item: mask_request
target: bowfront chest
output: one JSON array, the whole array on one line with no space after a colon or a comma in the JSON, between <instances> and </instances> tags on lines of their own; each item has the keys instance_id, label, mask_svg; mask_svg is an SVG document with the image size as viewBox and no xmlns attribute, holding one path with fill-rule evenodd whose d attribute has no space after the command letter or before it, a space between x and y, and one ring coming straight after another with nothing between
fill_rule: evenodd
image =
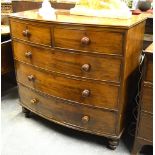
<instances>
[{"instance_id":1,"label":"bowfront chest","mask_svg":"<svg viewBox=\"0 0 155 155\"><path fill-rule=\"evenodd\" d=\"M136 72L140 62L145 22L146 17L142 15L132 17L132 19L126 20L111 19L90 17L78 16L70 15L68 11L57 10L55 19L45 19L38 14L37 10L11 14L10 19L11 31L13 43L13 47L14 61L16 70L16 74L19 90L20 102L27 117L31 111L49 120L64 126L78 130L107 137L109 141L110 148L115 149L125 126L125 113L128 106L133 97L136 79L135 81ZM128 91L129 86L132 87L132 92Z\"/></svg>"}]
</instances>

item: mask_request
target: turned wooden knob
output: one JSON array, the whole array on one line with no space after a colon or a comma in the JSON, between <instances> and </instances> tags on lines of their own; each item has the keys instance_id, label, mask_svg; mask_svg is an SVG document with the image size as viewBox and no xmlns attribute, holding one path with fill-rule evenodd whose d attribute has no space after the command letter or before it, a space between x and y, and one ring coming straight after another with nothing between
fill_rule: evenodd
<instances>
[{"instance_id":1,"label":"turned wooden knob","mask_svg":"<svg viewBox=\"0 0 155 155\"><path fill-rule=\"evenodd\" d=\"M22 33L24 37L30 37L31 34L29 30L26 29L25 31L24 29Z\"/></svg>"},{"instance_id":2,"label":"turned wooden knob","mask_svg":"<svg viewBox=\"0 0 155 155\"><path fill-rule=\"evenodd\" d=\"M81 40L81 44L84 45L88 45L90 43L90 39L89 38L85 36L85 38L84 36Z\"/></svg>"},{"instance_id":3,"label":"turned wooden knob","mask_svg":"<svg viewBox=\"0 0 155 155\"><path fill-rule=\"evenodd\" d=\"M38 100L36 99L32 99L29 101L33 104L39 103L38 102Z\"/></svg>"},{"instance_id":4,"label":"turned wooden knob","mask_svg":"<svg viewBox=\"0 0 155 155\"><path fill-rule=\"evenodd\" d=\"M82 118L82 122L85 123L87 123L89 120L89 116L83 116Z\"/></svg>"},{"instance_id":5,"label":"turned wooden knob","mask_svg":"<svg viewBox=\"0 0 155 155\"><path fill-rule=\"evenodd\" d=\"M30 75L27 77L29 81L34 81L35 78L34 75Z\"/></svg>"},{"instance_id":6,"label":"turned wooden knob","mask_svg":"<svg viewBox=\"0 0 155 155\"><path fill-rule=\"evenodd\" d=\"M25 57L30 58L32 57L32 53L29 51L25 53Z\"/></svg>"},{"instance_id":7,"label":"turned wooden knob","mask_svg":"<svg viewBox=\"0 0 155 155\"><path fill-rule=\"evenodd\" d=\"M83 91L82 94L83 97L86 97L90 96L90 91L86 89L86 90Z\"/></svg>"},{"instance_id":8,"label":"turned wooden knob","mask_svg":"<svg viewBox=\"0 0 155 155\"><path fill-rule=\"evenodd\" d=\"M86 72L90 71L90 65L89 64L85 64L83 65L82 65L81 69Z\"/></svg>"}]
</instances>

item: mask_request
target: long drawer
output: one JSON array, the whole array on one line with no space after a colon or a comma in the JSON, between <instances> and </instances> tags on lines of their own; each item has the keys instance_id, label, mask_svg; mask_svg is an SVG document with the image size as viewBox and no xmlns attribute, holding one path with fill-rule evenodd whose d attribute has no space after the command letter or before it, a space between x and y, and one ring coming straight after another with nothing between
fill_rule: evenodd
<instances>
[{"instance_id":1,"label":"long drawer","mask_svg":"<svg viewBox=\"0 0 155 155\"><path fill-rule=\"evenodd\" d=\"M107 31L98 29L99 30L89 30L89 29L85 27L79 28L81 27L76 28L72 27L55 27L54 30L53 34L54 36L54 46L58 48L79 50L80 51L86 51L98 53L122 55L123 51L123 36L122 32L115 32L111 30Z\"/></svg>"},{"instance_id":2,"label":"long drawer","mask_svg":"<svg viewBox=\"0 0 155 155\"><path fill-rule=\"evenodd\" d=\"M138 136L150 141L154 140L153 139L153 116L149 114L142 112L141 111L139 126Z\"/></svg>"},{"instance_id":3,"label":"long drawer","mask_svg":"<svg viewBox=\"0 0 155 155\"><path fill-rule=\"evenodd\" d=\"M68 126L68 125L86 130L87 130L93 133L107 134L107 133L116 135L115 134L115 133L116 114L112 112L108 112L100 109L96 109L90 108L86 106L82 106L78 104L73 104L68 102L66 103L61 100L60 100L46 96L40 93L38 93L29 89L24 86L19 84L19 90L20 98L22 105L34 112L57 122Z\"/></svg>"},{"instance_id":4,"label":"long drawer","mask_svg":"<svg viewBox=\"0 0 155 155\"><path fill-rule=\"evenodd\" d=\"M118 95L119 87L111 84L98 82L90 80L83 80L75 79L57 74L46 72L35 67L28 65L22 63L16 62L16 69L17 81L31 87L51 95L69 100L81 103L93 106L101 107L111 109L117 109Z\"/></svg>"},{"instance_id":5,"label":"long drawer","mask_svg":"<svg viewBox=\"0 0 155 155\"><path fill-rule=\"evenodd\" d=\"M48 27L45 25L36 25L38 24L32 25L32 24L28 22L29 23L24 23L17 21L12 20L10 21L11 27L12 37L13 37L27 41L33 42L34 43L41 44L45 45L50 46L52 45L51 38L52 38L51 35L51 31L50 27Z\"/></svg>"},{"instance_id":6,"label":"long drawer","mask_svg":"<svg viewBox=\"0 0 155 155\"><path fill-rule=\"evenodd\" d=\"M118 82L120 81L121 61L120 59L106 57L102 57L97 55L96 56L81 54L70 52L64 52L56 50L52 50L45 48L37 47L33 45L24 44L20 42L15 41L13 42L14 48L14 58L18 60L23 61L25 62L48 70L75 76L88 78L93 79L101 80Z\"/></svg>"}]
</instances>

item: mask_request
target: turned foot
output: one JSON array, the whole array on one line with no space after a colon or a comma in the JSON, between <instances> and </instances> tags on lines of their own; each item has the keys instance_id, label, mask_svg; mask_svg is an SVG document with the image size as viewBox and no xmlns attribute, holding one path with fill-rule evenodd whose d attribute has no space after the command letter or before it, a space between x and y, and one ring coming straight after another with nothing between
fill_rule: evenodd
<instances>
[{"instance_id":1,"label":"turned foot","mask_svg":"<svg viewBox=\"0 0 155 155\"><path fill-rule=\"evenodd\" d=\"M111 150L115 150L119 144L119 139L109 139L108 142L108 146Z\"/></svg>"},{"instance_id":2,"label":"turned foot","mask_svg":"<svg viewBox=\"0 0 155 155\"><path fill-rule=\"evenodd\" d=\"M30 116L30 111L27 109L23 107L22 106L22 111L25 115L25 117L29 118Z\"/></svg>"}]
</instances>

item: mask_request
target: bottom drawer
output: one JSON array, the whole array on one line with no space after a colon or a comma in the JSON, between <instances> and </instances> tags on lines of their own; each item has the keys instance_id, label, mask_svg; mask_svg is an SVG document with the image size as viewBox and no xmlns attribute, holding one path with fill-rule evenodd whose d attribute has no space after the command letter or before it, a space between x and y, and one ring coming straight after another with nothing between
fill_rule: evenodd
<instances>
[{"instance_id":1,"label":"bottom drawer","mask_svg":"<svg viewBox=\"0 0 155 155\"><path fill-rule=\"evenodd\" d=\"M106 134L115 135L116 117L116 113L107 111L105 111L102 109L98 109L92 108L78 104L67 102L62 101L62 100L47 96L46 94L43 94L35 90L31 90L31 89L19 84L19 92L21 103L24 106L35 113L39 114L45 117L46 118L54 121L64 125L69 126L72 128L75 128L96 134L104 135Z\"/></svg>"},{"instance_id":2,"label":"bottom drawer","mask_svg":"<svg viewBox=\"0 0 155 155\"><path fill-rule=\"evenodd\" d=\"M152 141L153 139L153 118L151 114L149 114L142 112L140 117L140 121L139 126L138 136L147 140Z\"/></svg>"}]
</instances>

